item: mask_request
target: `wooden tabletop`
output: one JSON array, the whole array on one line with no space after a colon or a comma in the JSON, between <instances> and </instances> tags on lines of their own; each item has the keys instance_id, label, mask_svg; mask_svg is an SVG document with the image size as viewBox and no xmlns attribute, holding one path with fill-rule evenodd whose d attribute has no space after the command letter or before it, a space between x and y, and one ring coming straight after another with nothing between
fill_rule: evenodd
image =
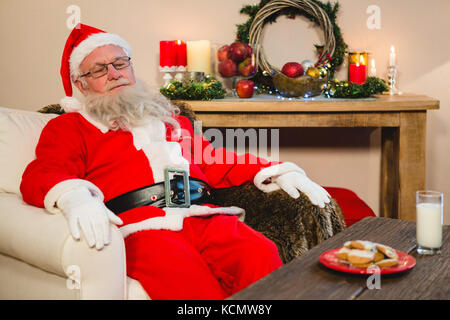
<instances>
[{"instance_id":1,"label":"wooden tabletop","mask_svg":"<svg viewBox=\"0 0 450 320\"><path fill-rule=\"evenodd\" d=\"M231 300L301 300L316 299L357 300L374 299L382 300L391 299L450 299L450 226L444 226L442 251L440 255L428 256L421 256L416 253L416 227L414 222L393 219L368 217L362 220L340 233L329 239L245 289L230 297ZM390 275L382 275L379 289L368 289L367 284L368 275L353 275L339 272L326 268L319 263L319 255L327 250L342 247L345 241L359 239L382 243L414 256L416 260L416 266L411 270L403 273Z\"/></svg>"},{"instance_id":2,"label":"wooden tabletop","mask_svg":"<svg viewBox=\"0 0 450 320\"><path fill-rule=\"evenodd\" d=\"M372 98L362 99L326 99L320 96L307 99L279 99L274 96L266 95L256 95L250 99L228 98L220 99L209 101L183 101L190 105L195 112L349 112L402 111L414 111L434 109L439 109L439 100L422 95L410 94L406 94L399 95L377 95Z\"/></svg>"}]
</instances>

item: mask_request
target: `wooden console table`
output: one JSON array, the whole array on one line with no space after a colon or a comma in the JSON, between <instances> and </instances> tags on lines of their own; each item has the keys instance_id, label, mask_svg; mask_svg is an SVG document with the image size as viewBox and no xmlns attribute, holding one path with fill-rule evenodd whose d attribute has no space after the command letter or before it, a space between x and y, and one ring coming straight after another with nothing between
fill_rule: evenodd
<instances>
[{"instance_id":1,"label":"wooden console table","mask_svg":"<svg viewBox=\"0 0 450 320\"><path fill-rule=\"evenodd\" d=\"M250 99L239 99L227 98L222 100L206 101L184 101L192 107L204 127L325 127L382 127L382 152L380 198L380 216L415 221L415 190L425 189L425 171L426 111L432 109L439 109L439 101L423 95L404 94L399 96L379 95L375 99L353 100L338 100L310 99L306 101L298 99L290 100L256 96Z\"/></svg>"}]
</instances>

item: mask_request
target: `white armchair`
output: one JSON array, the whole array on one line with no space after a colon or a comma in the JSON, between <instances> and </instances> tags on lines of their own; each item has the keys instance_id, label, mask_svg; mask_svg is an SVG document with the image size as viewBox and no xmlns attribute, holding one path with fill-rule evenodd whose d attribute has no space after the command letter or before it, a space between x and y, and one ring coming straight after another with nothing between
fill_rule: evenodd
<instances>
[{"instance_id":1,"label":"white armchair","mask_svg":"<svg viewBox=\"0 0 450 320\"><path fill-rule=\"evenodd\" d=\"M22 199L19 189L22 174L27 164L34 159L34 152L40 133L47 122L57 115L52 115L14 109L0 108L0 299L150 299L139 282L126 276L126 265L124 239L117 227L112 226L111 243L100 251L88 247L84 240L75 241L70 234L66 219L61 215L51 215L43 209L28 205Z\"/></svg>"}]
</instances>

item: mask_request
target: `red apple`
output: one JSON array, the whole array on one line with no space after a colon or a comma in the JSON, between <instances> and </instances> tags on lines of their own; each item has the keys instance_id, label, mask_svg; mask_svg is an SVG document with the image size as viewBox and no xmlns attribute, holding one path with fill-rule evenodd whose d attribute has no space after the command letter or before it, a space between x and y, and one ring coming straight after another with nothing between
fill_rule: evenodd
<instances>
[{"instance_id":1,"label":"red apple","mask_svg":"<svg viewBox=\"0 0 450 320\"><path fill-rule=\"evenodd\" d=\"M253 81L249 80L239 80L236 84L236 91L239 97L242 98L250 98L253 96L254 92L254 85Z\"/></svg>"},{"instance_id":2,"label":"red apple","mask_svg":"<svg viewBox=\"0 0 450 320\"><path fill-rule=\"evenodd\" d=\"M229 59L225 59L219 63L218 68L219 73L224 77L229 77L234 76L237 72L237 68L236 63Z\"/></svg>"},{"instance_id":3,"label":"red apple","mask_svg":"<svg viewBox=\"0 0 450 320\"><path fill-rule=\"evenodd\" d=\"M251 46L246 43L244 43L245 46L247 50L247 54L249 58L253 52L253 50Z\"/></svg>"},{"instance_id":4,"label":"red apple","mask_svg":"<svg viewBox=\"0 0 450 320\"><path fill-rule=\"evenodd\" d=\"M220 47L217 52L217 56L219 61L223 61L224 60L229 59L228 52L229 47L228 45L224 45Z\"/></svg>"},{"instance_id":5,"label":"red apple","mask_svg":"<svg viewBox=\"0 0 450 320\"><path fill-rule=\"evenodd\" d=\"M230 45L229 44L228 54L230 59L236 62L240 62L247 58L248 56L247 47L246 49L246 44L241 42L235 42Z\"/></svg>"},{"instance_id":6,"label":"red apple","mask_svg":"<svg viewBox=\"0 0 450 320\"><path fill-rule=\"evenodd\" d=\"M252 75L254 74L256 70L251 58L248 58L246 59L240 63L239 62L238 68L240 75L247 77Z\"/></svg>"},{"instance_id":7,"label":"red apple","mask_svg":"<svg viewBox=\"0 0 450 320\"><path fill-rule=\"evenodd\" d=\"M304 70L303 66L299 63L295 62L287 62L283 67L281 71L283 74L289 77L294 78L298 77L304 74Z\"/></svg>"}]
</instances>

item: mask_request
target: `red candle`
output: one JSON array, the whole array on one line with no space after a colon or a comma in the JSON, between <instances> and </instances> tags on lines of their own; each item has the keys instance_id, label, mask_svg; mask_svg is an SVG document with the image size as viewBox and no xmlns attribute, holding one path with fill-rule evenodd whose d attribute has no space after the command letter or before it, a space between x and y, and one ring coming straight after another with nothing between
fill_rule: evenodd
<instances>
[{"instance_id":1,"label":"red candle","mask_svg":"<svg viewBox=\"0 0 450 320\"><path fill-rule=\"evenodd\" d=\"M186 67L187 63L187 48L186 43L180 40L176 40L175 42L176 52L176 61L175 65L179 67L180 66L182 66Z\"/></svg>"},{"instance_id":2,"label":"red candle","mask_svg":"<svg viewBox=\"0 0 450 320\"><path fill-rule=\"evenodd\" d=\"M172 39L171 41L160 41L160 67L172 67L176 65L176 48L175 43Z\"/></svg>"},{"instance_id":3,"label":"red candle","mask_svg":"<svg viewBox=\"0 0 450 320\"><path fill-rule=\"evenodd\" d=\"M349 81L354 83L361 84L365 83L367 75L367 67L366 65L358 64L350 64L349 67Z\"/></svg>"}]
</instances>

